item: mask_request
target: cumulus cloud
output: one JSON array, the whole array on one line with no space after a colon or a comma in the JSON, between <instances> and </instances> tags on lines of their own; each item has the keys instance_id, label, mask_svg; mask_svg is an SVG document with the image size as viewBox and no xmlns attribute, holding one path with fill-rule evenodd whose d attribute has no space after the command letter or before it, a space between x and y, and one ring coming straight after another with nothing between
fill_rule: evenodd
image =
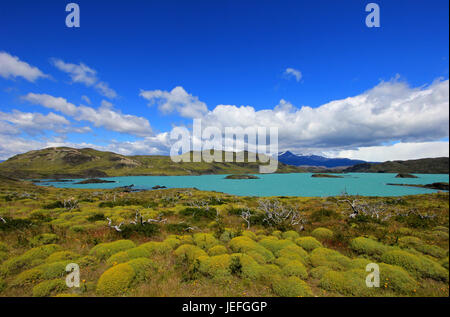
<instances>
[{"instance_id":1,"label":"cumulus cloud","mask_svg":"<svg viewBox=\"0 0 450 317\"><path fill-rule=\"evenodd\" d=\"M284 75L287 77L293 77L298 83L301 80L302 76L302 75L301 71L297 70L293 68L286 68Z\"/></svg>"},{"instance_id":2,"label":"cumulus cloud","mask_svg":"<svg viewBox=\"0 0 450 317\"><path fill-rule=\"evenodd\" d=\"M283 99L274 109L258 110L250 106L219 105L203 117L204 125L217 126L222 128L227 126L234 127L278 127L280 148L315 151L354 149L358 147L364 147L375 146L392 141L409 142L420 142L433 141L447 137L449 133L449 80L437 81L428 86L419 88L411 88L406 83L395 80L387 82L382 82L372 89L354 97L333 101L316 108L306 106L297 108Z\"/></svg>"},{"instance_id":3,"label":"cumulus cloud","mask_svg":"<svg viewBox=\"0 0 450 317\"><path fill-rule=\"evenodd\" d=\"M117 98L117 93L112 89L110 88L108 84L104 82L99 80L97 76L97 71L89 67L83 63L75 64L71 63L67 63L59 59L52 59L51 61L54 66L60 70L68 74L71 78L72 82L77 83L81 83L89 87L93 86L100 94L111 99Z\"/></svg>"},{"instance_id":4,"label":"cumulus cloud","mask_svg":"<svg viewBox=\"0 0 450 317\"><path fill-rule=\"evenodd\" d=\"M77 106L69 102L64 98L60 97L56 97L46 94L38 94L30 93L21 98L34 104L38 104L47 108L53 109L72 117L78 121L87 121L92 123L97 127L103 127L109 130L124 133L141 136L148 136L152 134L152 130L150 124L146 118L124 114L117 110L113 109L111 104L108 102L103 102L101 106L96 109L83 105Z\"/></svg>"},{"instance_id":5,"label":"cumulus cloud","mask_svg":"<svg viewBox=\"0 0 450 317\"><path fill-rule=\"evenodd\" d=\"M45 78L49 77L36 67L32 66L16 57L9 54L5 52L0 52L0 76L7 79L19 77L22 77L31 82L33 82L39 78Z\"/></svg>"},{"instance_id":6,"label":"cumulus cloud","mask_svg":"<svg viewBox=\"0 0 450 317\"><path fill-rule=\"evenodd\" d=\"M167 114L176 111L182 116L188 118L195 118L200 117L206 113L208 109L205 103L200 101L197 97L187 93L183 87L177 86L170 91L154 90L145 91L141 89L140 96L149 101L149 105L158 104L158 109L162 112Z\"/></svg>"},{"instance_id":7,"label":"cumulus cloud","mask_svg":"<svg viewBox=\"0 0 450 317\"><path fill-rule=\"evenodd\" d=\"M367 160L366 161L404 160L436 157L449 157L449 142L441 141L437 141L435 142L421 142L401 143L385 146L362 147L354 150L344 150L336 153L330 152L328 156Z\"/></svg>"},{"instance_id":8,"label":"cumulus cloud","mask_svg":"<svg viewBox=\"0 0 450 317\"><path fill-rule=\"evenodd\" d=\"M56 130L60 129L65 126L70 125L70 122L64 117L51 112L46 115L39 113L27 113L16 110L14 110L10 113L0 112L0 120L14 128L13 129L9 129L9 133L16 134L20 133L25 132L32 135L44 133L47 130ZM8 128L4 130L0 128L3 133L8 132Z\"/></svg>"}]
</instances>

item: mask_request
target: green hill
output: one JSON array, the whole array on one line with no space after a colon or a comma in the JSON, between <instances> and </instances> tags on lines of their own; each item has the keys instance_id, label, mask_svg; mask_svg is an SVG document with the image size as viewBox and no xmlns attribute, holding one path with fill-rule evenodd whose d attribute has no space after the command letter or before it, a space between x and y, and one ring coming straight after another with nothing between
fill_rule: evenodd
<instances>
[{"instance_id":1,"label":"green hill","mask_svg":"<svg viewBox=\"0 0 450 317\"><path fill-rule=\"evenodd\" d=\"M435 174L449 174L449 157L441 157L439 158L431 158L411 160L401 161L389 161L382 163L366 163L358 164L348 168L344 169L344 172L360 172L383 173L412 173Z\"/></svg>"},{"instance_id":2,"label":"green hill","mask_svg":"<svg viewBox=\"0 0 450 317\"><path fill-rule=\"evenodd\" d=\"M200 162L184 162L174 163L169 156L142 155L134 156L126 156L110 152L104 152L88 148L80 149L65 147L58 147L32 151L17 155L0 164L0 174L5 176L24 179L41 178L83 178L117 176L154 175L190 175L213 174L252 174L259 173L259 162L237 162L212 163ZM277 173L288 173L305 171L300 168L279 163ZM185 154L192 157L192 152ZM224 158L225 152L221 152Z\"/></svg>"}]
</instances>

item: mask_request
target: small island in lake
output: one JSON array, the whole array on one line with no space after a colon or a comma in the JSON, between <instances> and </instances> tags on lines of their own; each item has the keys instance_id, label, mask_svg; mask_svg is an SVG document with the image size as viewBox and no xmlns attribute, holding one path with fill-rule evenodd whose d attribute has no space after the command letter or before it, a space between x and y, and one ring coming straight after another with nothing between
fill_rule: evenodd
<instances>
[{"instance_id":1,"label":"small island in lake","mask_svg":"<svg viewBox=\"0 0 450 317\"><path fill-rule=\"evenodd\" d=\"M419 178L416 176L411 174L405 173L400 173L395 176L397 178Z\"/></svg>"},{"instance_id":2,"label":"small island in lake","mask_svg":"<svg viewBox=\"0 0 450 317\"><path fill-rule=\"evenodd\" d=\"M162 185L163 186L159 185L155 185L157 186L153 186L152 189L154 190L159 189L163 189L168 188L166 186Z\"/></svg>"},{"instance_id":3,"label":"small island in lake","mask_svg":"<svg viewBox=\"0 0 450 317\"><path fill-rule=\"evenodd\" d=\"M418 184L399 184L389 183L386 185L399 186L404 186L415 187L432 189L439 190L449 190L449 183L443 182L434 182L436 183L422 185Z\"/></svg>"},{"instance_id":4,"label":"small island in lake","mask_svg":"<svg viewBox=\"0 0 450 317\"><path fill-rule=\"evenodd\" d=\"M107 183L114 183L115 181L104 180L95 178L91 178L93 179L88 179L75 183L76 184L90 184Z\"/></svg>"},{"instance_id":5,"label":"small island in lake","mask_svg":"<svg viewBox=\"0 0 450 317\"><path fill-rule=\"evenodd\" d=\"M229 175L224 178L226 179L260 179L259 177L252 175L247 175L236 174L232 175Z\"/></svg>"},{"instance_id":6,"label":"small island in lake","mask_svg":"<svg viewBox=\"0 0 450 317\"><path fill-rule=\"evenodd\" d=\"M343 176L334 175L330 174L318 173L314 174L312 174L311 177L324 178L343 178Z\"/></svg>"}]
</instances>

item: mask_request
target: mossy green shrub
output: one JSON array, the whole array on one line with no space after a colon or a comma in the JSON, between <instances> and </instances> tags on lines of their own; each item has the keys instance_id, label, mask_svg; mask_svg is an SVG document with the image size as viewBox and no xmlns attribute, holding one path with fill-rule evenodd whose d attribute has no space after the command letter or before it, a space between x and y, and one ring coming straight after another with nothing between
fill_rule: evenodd
<instances>
[{"instance_id":1,"label":"mossy green shrub","mask_svg":"<svg viewBox=\"0 0 450 317\"><path fill-rule=\"evenodd\" d=\"M75 260L81 257L81 256L71 251L59 251L52 254L46 259L46 263L50 263L63 261L68 260Z\"/></svg>"},{"instance_id":2,"label":"mossy green shrub","mask_svg":"<svg viewBox=\"0 0 450 317\"><path fill-rule=\"evenodd\" d=\"M282 267L282 273L287 276L296 276L302 279L306 279L308 278L308 274L307 270L305 266L302 262L297 260L294 260L287 263L287 264Z\"/></svg>"},{"instance_id":3,"label":"mossy green shrub","mask_svg":"<svg viewBox=\"0 0 450 317\"><path fill-rule=\"evenodd\" d=\"M219 242L212 234L206 233L197 233L193 235L194 242L196 245L204 250L207 250L214 246L219 244Z\"/></svg>"},{"instance_id":4,"label":"mossy green shrub","mask_svg":"<svg viewBox=\"0 0 450 317\"><path fill-rule=\"evenodd\" d=\"M240 253L232 253L231 256L231 261L230 268L232 273L237 275L243 278L247 278L251 280L255 280L261 278L263 271L263 266L259 264L250 256L246 254Z\"/></svg>"},{"instance_id":5,"label":"mossy green shrub","mask_svg":"<svg viewBox=\"0 0 450 317\"><path fill-rule=\"evenodd\" d=\"M206 256L202 256L197 259L198 263L199 263L198 268L200 272L210 277L218 279L226 277L231 274L231 270L230 266L231 264L231 256L227 254L221 254L223 255L210 256L212 257Z\"/></svg>"},{"instance_id":6,"label":"mossy green shrub","mask_svg":"<svg viewBox=\"0 0 450 317\"><path fill-rule=\"evenodd\" d=\"M312 278L320 280L323 276L326 273L333 270L330 267L326 266L319 266L310 270L309 274Z\"/></svg>"},{"instance_id":7,"label":"mossy green shrub","mask_svg":"<svg viewBox=\"0 0 450 317\"><path fill-rule=\"evenodd\" d=\"M2 263L0 270L0 275L6 275L13 274L21 270L31 267L35 263L42 262L46 258L53 253L61 250L61 246L53 244L49 244L34 248L27 251L23 254L19 256L11 258Z\"/></svg>"},{"instance_id":8,"label":"mossy green shrub","mask_svg":"<svg viewBox=\"0 0 450 317\"><path fill-rule=\"evenodd\" d=\"M384 287L395 292L405 294L411 294L418 286L417 282L410 275L407 271L402 268L398 266L381 263L379 264L380 270L380 287Z\"/></svg>"},{"instance_id":9,"label":"mossy green shrub","mask_svg":"<svg viewBox=\"0 0 450 317\"><path fill-rule=\"evenodd\" d=\"M182 245L183 244L194 244L194 241L192 235L183 235L178 237L180 240Z\"/></svg>"},{"instance_id":10,"label":"mossy green shrub","mask_svg":"<svg viewBox=\"0 0 450 317\"><path fill-rule=\"evenodd\" d=\"M182 244L181 240L175 237L167 237L163 242L171 247L172 250L176 249L176 248Z\"/></svg>"},{"instance_id":11,"label":"mossy green shrub","mask_svg":"<svg viewBox=\"0 0 450 317\"><path fill-rule=\"evenodd\" d=\"M330 230L330 229L319 227L312 231L311 235L319 240L324 240L331 239L333 236L333 231Z\"/></svg>"},{"instance_id":12,"label":"mossy green shrub","mask_svg":"<svg viewBox=\"0 0 450 317\"><path fill-rule=\"evenodd\" d=\"M0 293L7 288L7 285L5 281L0 277Z\"/></svg>"},{"instance_id":13,"label":"mossy green shrub","mask_svg":"<svg viewBox=\"0 0 450 317\"><path fill-rule=\"evenodd\" d=\"M151 241L140 245L139 248L144 248L151 254L149 255L160 254L160 255L169 253L172 251L172 247L168 244L164 242L161 242Z\"/></svg>"},{"instance_id":14,"label":"mossy green shrub","mask_svg":"<svg viewBox=\"0 0 450 317\"><path fill-rule=\"evenodd\" d=\"M260 240L258 243L268 250L272 252L274 255L278 255L279 251L288 246L295 245L291 240L285 239L280 240L278 239L265 238L265 239Z\"/></svg>"},{"instance_id":15,"label":"mossy green shrub","mask_svg":"<svg viewBox=\"0 0 450 317\"><path fill-rule=\"evenodd\" d=\"M374 293L373 288L368 288L366 285L366 278L368 273L364 270L357 269L353 269L348 271L343 272L333 271L326 272L322 277L320 281L319 286L323 289L334 292L339 293L343 295L350 296L368 296Z\"/></svg>"},{"instance_id":16,"label":"mossy green shrub","mask_svg":"<svg viewBox=\"0 0 450 317\"><path fill-rule=\"evenodd\" d=\"M282 232L278 230L276 230L272 232L272 236L274 236L280 239L282 238Z\"/></svg>"},{"instance_id":17,"label":"mossy green shrub","mask_svg":"<svg viewBox=\"0 0 450 317\"><path fill-rule=\"evenodd\" d=\"M350 242L350 248L354 251L359 254L365 254L373 257L378 258L384 253L392 249L392 247L387 246L381 243L371 239L363 237L359 237L352 239Z\"/></svg>"},{"instance_id":18,"label":"mossy green shrub","mask_svg":"<svg viewBox=\"0 0 450 317\"><path fill-rule=\"evenodd\" d=\"M262 264L266 264L267 262L266 258L260 253L259 253L255 251L247 251L246 254L252 257L257 263Z\"/></svg>"},{"instance_id":19,"label":"mossy green shrub","mask_svg":"<svg viewBox=\"0 0 450 317\"><path fill-rule=\"evenodd\" d=\"M7 253L8 252L8 248L6 243L0 241L0 252L3 252Z\"/></svg>"},{"instance_id":20,"label":"mossy green shrub","mask_svg":"<svg viewBox=\"0 0 450 317\"><path fill-rule=\"evenodd\" d=\"M434 245L429 245L423 242L423 241L416 237L410 236L407 236L399 238L398 243L400 247L406 248L410 247L424 254L427 254L437 258L441 258L445 257L446 253L446 250Z\"/></svg>"},{"instance_id":21,"label":"mossy green shrub","mask_svg":"<svg viewBox=\"0 0 450 317\"><path fill-rule=\"evenodd\" d=\"M298 238L299 238L299 234L295 231L291 230L289 231L283 232L282 234L282 238L285 239L289 239L293 241Z\"/></svg>"},{"instance_id":22,"label":"mossy green shrub","mask_svg":"<svg viewBox=\"0 0 450 317\"><path fill-rule=\"evenodd\" d=\"M212 247L208 250L208 254L211 256L215 256L218 255L227 254L228 252L226 247L222 245L217 245Z\"/></svg>"},{"instance_id":23,"label":"mossy green shrub","mask_svg":"<svg viewBox=\"0 0 450 317\"><path fill-rule=\"evenodd\" d=\"M133 280L135 277L135 272L133 268L130 264L126 263L122 263L112 267L105 271L100 277L98 281L96 291L98 295L105 296L115 296L124 295L128 292Z\"/></svg>"},{"instance_id":24,"label":"mossy green shrub","mask_svg":"<svg viewBox=\"0 0 450 317\"><path fill-rule=\"evenodd\" d=\"M118 252L127 250L136 247L135 243L129 240L118 240L113 242L107 243L101 243L97 245L90 250L89 255L92 255L96 257L101 260L104 260L108 258L112 255Z\"/></svg>"},{"instance_id":25,"label":"mossy green shrub","mask_svg":"<svg viewBox=\"0 0 450 317\"><path fill-rule=\"evenodd\" d=\"M293 260L297 260L301 262L306 265L309 264L310 261L308 253L302 248L294 244L293 245L289 245L284 248L277 253L277 256L280 257L287 258Z\"/></svg>"},{"instance_id":26,"label":"mossy green shrub","mask_svg":"<svg viewBox=\"0 0 450 317\"><path fill-rule=\"evenodd\" d=\"M311 264L315 267L322 266L327 266L335 270L342 270L351 266L351 260L347 257L334 250L326 248L316 248L311 252L310 257Z\"/></svg>"},{"instance_id":27,"label":"mossy green shrub","mask_svg":"<svg viewBox=\"0 0 450 317\"><path fill-rule=\"evenodd\" d=\"M225 228L224 232L220 235L219 239L221 242L228 243L229 241L237 236L237 233L233 230L229 228Z\"/></svg>"},{"instance_id":28,"label":"mossy green shrub","mask_svg":"<svg viewBox=\"0 0 450 317\"><path fill-rule=\"evenodd\" d=\"M34 286L32 292L34 297L47 297L55 294L56 293L62 292L67 290L67 287L64 279L56 279L52 280L44 281Z\"/></svg>"},{"instance_id":29,"label":"mossy green shrub","mask_svg":"<svg viewBox=\"0 0 450 317\"><path fill-rule=\"evenodd\" d=\"M296 244L304 249L309 252L315 249L315 248L322 247L322 243L317 240L316 238L308 236L309 237L302 237L295 239L295 242Z\"/></svg>"},{"instance_id":30,"label":"mossy green shrub","mask_svg":"<svg viewBox=\"0 0 450 317\"><path fill-rule=\"evenodd\" d=\"M441 260L440 262L441 266L442 266L448 270L449 270L449 258L447 255L447 257Z\"/></svg>"},{"instance_id":31,"label":"mossy green shrub","mask_svg":"<svg viewBox=\"0 0 450 317\"><path fill-rule=\"evenodd\" d=\"M98 262L97 258L88 255L88 256L81 257L80 259L77 259L77 263L80 267L81 268L91 266L98 264Z\"/></svg>"},{"instance_id":32,"label":"mossy green shrub","mask_svg":"<svg viewBox=\"0 0 450 317\"><path fill-rule=\"evenodd\" d=\"M114 265L127 262L131 259L127 251L123 251L116 253L109 257L106 261L107 264L111 266ZM146 252L148 253L147 250Z\"/></svg>"},{"instance_id":33,"label":"mossy green shrub","mask_svg":"<svg viewBox=\"0 0 450 317\"><path fill-rule=\"evenodd\" d=\"M67 274L65 269L67 265L68 264L72 262L73 261L67 260L65 261L55 262L43 264L36 267L36 269L38 269L42 271L42 278L45 279L50 279L58 277L62 277L66 275Z\"/></svg>"},{"instance_id":34,"label":"mossy green shrub","mask_svg":"<svg viewBox=\"0 0 450 317\"><path fill-rule=\"evenodd\" d=\"M382 255L381 260L382 262L402 267L416 277L428 277L436 280L440 280L448 282L449 278L449 272L438 263L424 256L414 255L408 252L401 250L392 250L394 251L389 251Z\"/></svg>"},{"instance_id":35,"label":"mossy green shrub","mask_svg":"<svg viewBox=\"0 0 450 317\"><path fill-rule=\"evenodd\" d=\"M201 256L205 256L207 255L205 251L197 246L189 244L184 244L177 248L174 252L178 260L186 260L190 262L194 261Z\"/></svg>"},{"instance_id":36,"label":"mossy green shrub","mask_svg":"<svg viewBox=\"0 0 450 317\"><path fill-rule=\"evenodd\" d=\"M136 258L126 263L128 264L132 267L135 273L135 276L133 282L141 282L146 280L150 278L153 272L154 273L157 269L157 265L151 260L147 258Z\"/></svg>"},{"instance_id":37,"label":"mossy green shrub","mask_svg":"<svg viewBox=\"0 0 450 317\"><path fill-rule=\"evenodd\" d=\"M0 251L0 264L8 258L8 253L6 252Z\"/></svg>"},{"instance_id":38,"label":"mossy green shrub","mask_svg":"<svg viewBox=\"0 0 450 317\"><path fill-rule=\"evenodd\" d=\"M250 238L253 240L257 241L257 237L256 234L251 231L247 230L245 231L244 232L243 230L242 235Z\"/></svg>"},{"instance_id":39,"label":"mossy green shrub","mask_svg":"<svg viewBox=\"0 0 450 317\"><path fill-rule=\"evenodd\" d=\"M296 276L287 277L275 278L272 285L273 290L275 294L281 297L307 297L314 296L308 284Z\"/></svg>"},{"instance_id":40,"label":"mossy green shrub","mask_svg":"<svg viewBox=\"0 0 450 317\"><path fill-rule=\"evenodd\" d=\"M279 266L278 266L274 264L263 264L265 265L261 265L261 277L262 279L266 279L276 275L281 275L282 273L282 271Z\"/></svg>"},{"instance_id":41,"label":"mossy green shrub","mask_svg":"<svg viewBox=\"0 0 450 317\"><path fill-rule=\"evenodd\" d=\"M264 258L266 262L270 262L275 258L271 251L270 251L260 244L249 238L245 236L234 237L229 243L229 246L233 252L238 253L246 253L252 251L260 254Z\"/></svg>"},{"instance_id":42,"label":"mossy green shrub","mask_svg":"<svg viewBox=\"0 0 450 317\"><path fill-rule=\"evenodd\" d=\"M29 283L33 283L40 280L42 276L42 270L35 268L31 268L33 269L26 270L18 274L11 284L14 286L21 286L25 285Z\"/></svg>"},{"instance_id":43,"label":"mossy green shrub","mask_svg":"<svg viewBox=\"0 0 450 317\"><path fill-rule=\"evenodd\" d=\"M393 265L382 263L375 263L379 265L380 271L380 288L385 289L392 290L397 293L401 293L406 294L411 292L418 287L417 283L414 279L406 270L401 267ZM368 259L361 258L352 259L351 269L355 269L366 270L367 264L374 262Z\"/></svg>"}]
</instances>

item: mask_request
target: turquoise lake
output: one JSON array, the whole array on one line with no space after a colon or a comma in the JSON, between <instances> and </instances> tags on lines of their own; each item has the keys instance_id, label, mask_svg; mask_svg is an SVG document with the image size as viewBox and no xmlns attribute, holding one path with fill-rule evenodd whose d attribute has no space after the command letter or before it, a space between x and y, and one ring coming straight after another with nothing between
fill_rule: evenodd
<instances>
[{"instance_id":1,"label":"turquoise lake","mask_svg":"<svg viewBox=\"0 0 450 317\"><path fill-rule=\"evenodd\" d=\"M177 176L130 176L101 178L113 181L115 183L89 184L74 184L79 179L68 182L48 182L42 181L37 185L52 186L63 188L84 188L107 189L122 186L134 185L133 189L150 189L156 185L165 186L169 188L190 188L194 187L198 189L221 192L242 196L293 196L318 197L339 195L345 192L352 195L373 196L398 196L438 192L434 190L422 188L386 185L387 183L410 184L429 184L435 182L449 182L449 174L415 174L419 178L395 178L396 174L386 173L360 173L338 174L344 178L313 178L311 173L293 173L291 174L257 174L260 179L240 180L225 179L225 175Z\"/></svg>"}]
</instances>

